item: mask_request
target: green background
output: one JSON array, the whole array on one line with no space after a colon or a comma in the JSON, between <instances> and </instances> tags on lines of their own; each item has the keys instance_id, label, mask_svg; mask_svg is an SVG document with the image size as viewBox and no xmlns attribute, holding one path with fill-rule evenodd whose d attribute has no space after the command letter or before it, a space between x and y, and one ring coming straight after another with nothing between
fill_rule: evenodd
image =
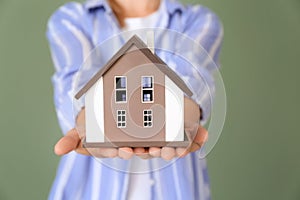
<instances>
[{"instance_id":1,"label":"green background","mask_svg":"<svg viewBox=\"0 0 300 200\"><path fill-rule=\"evenodd\" d=\"M224 1L208 0L188 2L201 3L208 6L218 14L223 22L225 30L225 38L221 57L222 71L228 99L227 118L223 132L217 145L208 157L209 172L211 179L212 195L214 200L251 200L255 199L280 200L293 200L300 199L300 159L299 104L300 100L299 87L300 67L299 63L300 53L300 0L230 0ZM51 185L59 158L53 154L52 149L56 141L61 135L54 110L50 78L53 73L53 69L45 36L45 30L47 19L55 9L66 1L16 0L0 0L0 132L1 136L0 153L0 199L46 199Z\"/></svg>"}]
</instances>

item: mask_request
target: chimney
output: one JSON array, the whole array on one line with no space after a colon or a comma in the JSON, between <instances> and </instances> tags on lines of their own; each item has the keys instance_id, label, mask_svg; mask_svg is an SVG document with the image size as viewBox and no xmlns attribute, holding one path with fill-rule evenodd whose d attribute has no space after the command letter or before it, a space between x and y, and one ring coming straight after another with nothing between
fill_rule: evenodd
<instances>
[{"instance_id":1,"label":"chimney","mask_svg":"<svg viewBox=\"0 0 300 200\"><path fill-rule=\"evenodd\" d=\"M147 31L147 45L149 49L150 49L153 54L155 53L154 44L154 31Z\"/></svg>"}]
</instances>

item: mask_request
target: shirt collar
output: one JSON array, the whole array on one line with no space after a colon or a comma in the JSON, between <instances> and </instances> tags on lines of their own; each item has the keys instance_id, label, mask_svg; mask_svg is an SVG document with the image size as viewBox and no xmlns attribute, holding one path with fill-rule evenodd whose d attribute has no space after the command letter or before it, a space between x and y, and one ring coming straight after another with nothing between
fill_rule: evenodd
<instances>
[{"instance_id":1,"label":"shirt collar","mask_svg":"<svg viewBox=\"0 0 300 200\"><path fill-rule=\"evenodd\" d=\"M163 0L164 3L165 1L165 5L170 15L171 15L178 11L181 12L184 10L184 6L176 0Z\"/></svg>"},{"instance_id":2,"label":"shirt collar","mask_svg":"<svg viewBox=\"0 0 300 200\"><path fill-rule=\"evenodd\" d=\"M112 12L111 7L110 7L108 2L105 0L87 0L84 5L86 9L90 11L98 8L102 8L107 12L109 13Z\"/></svg>"},{"instance_id":3,"label":"shirt collar","mask_svg":"<svg viewBox=\"0 0 300 200\"><path fill-rule=\"evenodd\" d=\"M102 8L107 12L109 13L112 12L112 11L107 1L108 0L87 0L85 4L85 8L89 10L93 10L98 8ZM176 0L163 0L163 4L164 2L168 11L171 15L178 11L182 12L184 8L182 4L181 4Z\"/></svg>"}]
</instances>

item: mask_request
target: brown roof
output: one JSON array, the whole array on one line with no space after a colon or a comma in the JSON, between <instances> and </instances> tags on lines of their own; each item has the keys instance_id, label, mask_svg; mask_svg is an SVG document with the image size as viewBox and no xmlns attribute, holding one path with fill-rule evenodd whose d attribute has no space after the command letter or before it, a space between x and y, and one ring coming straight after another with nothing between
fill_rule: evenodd
<instances>
[{"instance_id":1,"label":"brown roof","mask_svg":"<svg viewBox=\"0 0 300 200\"><path fill-rule=\"evenodd\" d=\"M129 50L132 45L135 45L147 58L151 60L152 63L156 64L157 68L170 78L179 88L189 96L193 95L191 91L180 77L160 59L157 55L153 54L147 46L138 36L134 35L134 36L130 38L118 52L107 62L105 66L101 68L75 96L76 99L78 99L90 89L97 81L100 78L112 67L117 60Z\"/></svg>"}]
</instances>

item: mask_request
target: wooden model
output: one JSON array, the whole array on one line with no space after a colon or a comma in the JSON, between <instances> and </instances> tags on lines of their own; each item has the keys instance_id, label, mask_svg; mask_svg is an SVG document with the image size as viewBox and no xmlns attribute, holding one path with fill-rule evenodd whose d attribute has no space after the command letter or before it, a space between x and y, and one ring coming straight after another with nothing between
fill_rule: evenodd
<instances>
[{"instance_id":1,"label":"wooden model","mask_svg":"<svg viewBox=\"0 0 300 200\"><path fill-rule=\"evenodd\" d=\"M154 53L147 46L139 37L135 35L100 69L76 95L75 98L78 99L85 95L86 137L84 143L84 147L148 147L153 146L157 147L168 146L178 147L179 146L188 146L189 142L184 131L184 111L185 95L189 97L192 96L192 92L178 75L172 70Z\"/></svg>"}]
</instances>

